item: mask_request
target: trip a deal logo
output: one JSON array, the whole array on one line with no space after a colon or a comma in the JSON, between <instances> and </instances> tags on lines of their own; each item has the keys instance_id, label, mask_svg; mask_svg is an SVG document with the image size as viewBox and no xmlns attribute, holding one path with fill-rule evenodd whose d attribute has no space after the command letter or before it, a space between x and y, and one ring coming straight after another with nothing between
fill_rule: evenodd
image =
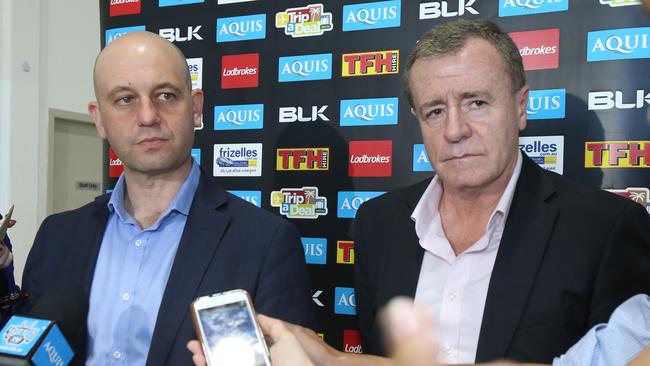
<instances>
[{"instance_id":1,"label":"trip a deal logo","mask_svg":"<svg viewBox=\"0 0 650 366\"><path fill-rule=\"evenodd\" d=\"M221 18L217 19L216 30L216 43L261 39L266 38L266 14L256 14L252 15L235 17Z\"/></svg>"},{"instance_id":2,"label":"trip a deal logo","mask_svg":"<svg viewBox=\"0 0 650 366\"><path fill-rule=\"evenodd\" d=\"M349 141L349 156L348 175L351 177L387 177L392 175L392 140L372 140L368 141Z\"/></svg>"},{"instance_id":3,"label":"trip a deal logo","mask_svg":"<svg viewBox=\"0 0 650 366\"><path fill-rule=\"evenodd\" d=\"M388 74L395 74L399 73L399 50L389 50L385 51L375 51L356 53L342 54L342 77L362 76L366 76Z\"/></svg>"},{"instance_id":4,"label":"trip a deal logo","mask_svg":"<svg viewBox=\"0 0 650 366\"><path fill-rule=\"evenodd\" d=\"M650 27L634 28L616 29L597 31L588 33L588 37L587 62L629 59L650 58L650 45L649 41L650 35Z\"/></svg>"},{"instance_id":5,"label":"trip a deal logo","mask_svg":"<svg viewBox=\"0 0 650 366\"><path fill-rule=\"evenodd\" d=\"M528 15L553 12L567 11L569 7L569 0L499 0L499 16L502 17Z\"/></svg>"},{"instance_id":6,"label":"trip a deal logo","mask_svg":"<svg viewBox=\"0 0 650 366\"><path fill-rule=\"evenodd\" d=\"M509 35L517 46L522 57L523 64L525 70L530 70L553 69L559 67L560 41L560 32L559 28L531 31L515 32L509 33Z\"/></svg>"},{"instance_id":7,"label":"trip a deal logo","mask_svg":"<svg viewBox=\"0 0 650 366\"><path fill-rule=\"evenodd\" d=\"M356 31L383 28L396 27L400 27L401 13L401 0L394 0L392 1L384 1L347 5L343 6L343 32Z\"/></svg>"},{"instance_id":8,"label":"trip a deal logo","mask_svg":"<svg viewBox=\"0 0 650 366\"><path fill-rule=\"evenodd\" d=\"M271 206L279 208L281 214L288 218L301 219L316 219L320 216L327 215L328 211L327 204L327 198L318 195L318 187L304 187L300 188L283 188L279 191L271 191Z\"/></svg>"},{"instance_id":9,"label":"trip a deal logo","mask_svg":"<svg viewBox=\"0 0 650 366\"><path fill-rule=\"evenodd\" d=\"M134 14L141 14L141 0L110 0L109 11L109 17Z\"/></svg>"},{"instance_id":10,"label":"trip a deal logo","mask_svg":"<svg viewBox=\"0 0 650 366\"><path fill-rule=\"evenodd\" d=\"M548 89L546 90L531 90L529 93L529 98L527 108L527 120L548 119L559 119L565 117L565 113L566 89Z\"/></svg>"},{"instance_id":11,"label":"trip a deal logo","mask_svg":"<svg viewBox=\"0 0 650 366\"><path fill-rule=\"evenodd\" d=\"M290 36L294 38L316 36L321 36L324 32L333 30L332 13L324 11L324 5L320 3L318 4L311 4L306 6L286 9L285 11L276 13L275 24L276 28L283 28L285 35Z\"/></svg>"},{"instance_id":12,"label":"trip a deal logo","mask_svg":"<svg viewBox=\"0 0 650 366\"><path fill-rule=\"evenodd\" d=\"M118 28L107 29L105 32L105 45L107 45L116 39L127 34L131 32L140 31L144 31L146 26L142 25L140 26L134 26Z\"/></svg>"},{"instance_id":13,"label":"trip a deal logo","mask_svg":"<svg viewBox=\"0 0 650 366\"><path fill-rule=\"evenodd\" d=\"M337 214L337 218L355 218L357 211L363 203L370 199L377 197L385 193L386 192L370 191L338 191Z\"/></svg>"},{"instance_id":14,"label":"trip a deal logo","mask_svg":"<svg viewBox=\"0 0 650 366\"><path fill-rule=\"evenodd\" d=\"M564 136L521 136L519 139L519 147L521 151L525 153L537 164L544 169L555 172L559 174L563 174L564 140Z\"/></svg>"},{"instance_id":15,"label":"trip a deal logo","mask_svg":"<svg viewBox=\"0 0 650 366\"><path fill-rule=\"evenodd\" d=\"M650 213L650 189L643 187L629 187L625 189L608 189L608 191L616 194L640 204Z\"/></svg>"},{"instance_id":16,"label":"trip a deal logo","mask_svg":"<svg viewBox=\"0 0 650 366\"><path fill-rule=\"evenodd\" d=\"M248 143L244 144L214 144L214 155L213 176L239 177L250 176L261 176L262 168L262 143Z\"/></svg>"},{"instance_id":17,"label":"trip a deal logo","mask_svg":"<svg viewBox=\"0 0 650 366\"><path fill-rule=\"evenodd\" d=\"M278 65L278 82L293 82L332 79L332 53L328 54L316 54L280 57Z\"/></svg>"},{"instance_id":18,"label":"trip a deal logo","mask_svg":"<svg viewBox=\"0 0 650 366\"><path fill-rule=\"evenodd\" d=\"M306 170L315 171L329 170L329 163L330 155L328 147L316 147L314 148L281 148L277 149L276 164L276 170L281 171L302 171Z\"/></svg>"},{"instance_id":19,"label":"trip a deal logo","mask_svg":"<svg viewBox=\"0 0 650 366\"><path fill-rule=\"evenodd\" d=\"M248 54L228 55L222 56L221 89L258 87L259 83L259 53Z\"/></svg>"},{"instance_id":20,"label":"trip a deal logo","mask_svg":"<svg viewBox=\"0 0 650 366\"><path fill-rule=\"evenodd\" d=\"M214 111L215 120L214 123L214 130L233 130L256 129L263 129L264 104L245 104L243 105L227 105L215 106Z\"/></svg>"},{"instance_id":21,"label":"trip a deal logo","mask_svg":"<svg viewBox=\"0 0 650 366\"><path fill-rule=\"evenodd\" d=\"M650 141L596 141L585 143L585 168L650 168Z\"/></svg>"}]
</instances>

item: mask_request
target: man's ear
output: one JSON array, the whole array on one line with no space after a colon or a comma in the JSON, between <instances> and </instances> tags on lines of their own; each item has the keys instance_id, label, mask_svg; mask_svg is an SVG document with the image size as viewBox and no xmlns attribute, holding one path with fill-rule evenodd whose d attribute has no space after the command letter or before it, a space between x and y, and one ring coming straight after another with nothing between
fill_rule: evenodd
<instances>
[{"instance_id":1,"label":"man's ear","mask_svg":"<svg viewBox=\"0 0 650 366\"><path fill-rule=\"evenodd\" d=\"M515 95L518 108L518 126L520 131L526 128L527 121L527 103L528 105L530 87L528 85L524 85Z\"/></svg>"},{"instance_id":2,"label":"man's ear","mask_svg":"<svg viewBox=\"0 0 650 366\"><path fill-rule=\"evenodd\" d=\"M194 89L191 93L192 100L193 106L193 118L194 126L197 128L201 126L201 119L203 111L204 95L202 89Z\"/></svg>"},{"instance_id":3,"label":"man's ear","mask_svg":"<svg viewBox=\"0 0 650 366\"><path fill-rule=\"evenodd\" d=\"M98 134L102 139L106 139L106 133L104 127L102 123L100 109L99 105L97 101L93 101L88 103L88 111L95 124Z\"/></svg>"}]
</instances>

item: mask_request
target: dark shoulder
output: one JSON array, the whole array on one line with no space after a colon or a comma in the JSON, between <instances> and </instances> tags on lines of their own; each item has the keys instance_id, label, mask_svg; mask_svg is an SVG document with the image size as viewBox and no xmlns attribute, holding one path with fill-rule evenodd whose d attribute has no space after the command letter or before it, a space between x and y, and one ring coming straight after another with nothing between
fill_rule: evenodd
<instances>
[{"instance_id":1,"label":"dark shoulder","mask_svg":"<svg viewBox=\"0 0 650 366\"><path fill-rule=\"evenodd\" d=\"M96 199L78 208L57 213L47 216L41 225L42 228L48 225L58 227L63 225L67 225L67 227L77 227L80 225L84 225L90 220L96 218L97 214L103 211L105 212L109 209L107 205L110 198L110 193L96 197Z\"/></svg>"},{"instance_id":2,"label":"dark shoulder","mask_svg":"<svg viewBox=\"0 0 650 366\"><path fill-rule=\"evenodd\" d=\"M411 185L392 190L382 195L369 200L362 204L357 213L357 217L367 215L374 215L382 213L388 215L393 215L396 210L407 208L412 210L430 183L433 178L429 178Z\"/></svg>"},{"instance_id":3,"label":"dark shoulder","mask_svg":"<svg viewBox=\"0 0 650 366\"><path fill-rule=\"evenodd\" d=\"M230 212L229 213L234 219L243 219L251 225L259 226L260 225L273 226L284 225L289 223L288 221L277 215L259 207L231 193L226 191L226 206Z\"/></svg>"}]
</instances>

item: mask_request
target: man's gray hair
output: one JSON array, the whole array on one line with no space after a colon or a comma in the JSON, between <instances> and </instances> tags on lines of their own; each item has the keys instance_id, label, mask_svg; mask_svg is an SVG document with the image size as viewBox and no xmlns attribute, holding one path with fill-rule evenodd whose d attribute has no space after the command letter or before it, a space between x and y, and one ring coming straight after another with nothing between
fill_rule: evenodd
<instances>
[{"instance_id":1,"label":"man's gray hair","mask_svg":"<svg viewBox=\"0 0 650 366\"><path fill-rule=\"evenodd\" d=\"M507 33L503 32L495 23L485 20L457 20L436 26L422 35L410 55L406 65L404 77L405 90L409 103L413 108L413 101L409 82L411 68L417 60L430 57L452 55L458 53L465 45L468 39L473 38L483 39L496 48L503 61L511 80L512 91L515 92L525 85L525 74L521 56L517 47Z\"/></svg>"}]
</instances>

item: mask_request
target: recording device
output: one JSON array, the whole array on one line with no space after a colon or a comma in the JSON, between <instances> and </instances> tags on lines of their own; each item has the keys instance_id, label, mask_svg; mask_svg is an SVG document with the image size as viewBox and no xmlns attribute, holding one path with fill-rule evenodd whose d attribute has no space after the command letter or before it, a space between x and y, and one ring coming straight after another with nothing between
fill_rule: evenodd
<instances>
[{"instance_id":1,"label":"recording device","mask_svg":"<svg viewBox=\"0 0 650 366\"><path fill-rule=\"evenodd\" d=\"M28 312L23 315L14 315L0 332L0 365L11 366L43 366L48 365L64 366L68 365L74 356L74 351L67 340L72 339L82 331L86 320L88 308L87 299L80 287L66 286L52 289L45 292Z\"/></svg>"},{"instance_id":2,"label":"recording device","mask_svg":"<svg viewBox=\"0 0 650 366\"><path fill-rule=\"evenodd\" d=\"M256 320L256 314L249 294L243 290L235 290L198 298L191 305L191 311L194 324L198 337L201 342L208 366L226 365L231 366L271 366L269 352L260 328Z\"/></svg>"}]
</instances>

